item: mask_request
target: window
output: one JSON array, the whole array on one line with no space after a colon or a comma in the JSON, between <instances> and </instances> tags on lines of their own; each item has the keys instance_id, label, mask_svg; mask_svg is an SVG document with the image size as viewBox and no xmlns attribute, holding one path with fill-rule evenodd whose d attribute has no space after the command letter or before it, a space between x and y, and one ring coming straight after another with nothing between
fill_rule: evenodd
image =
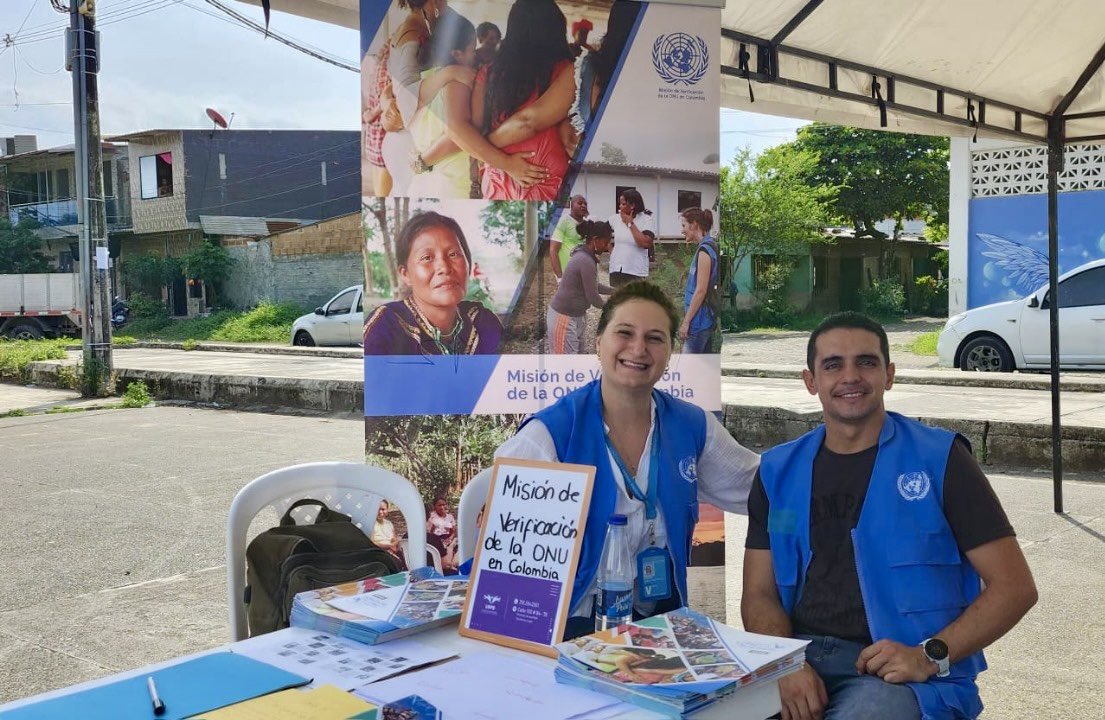
<instances>
[{"instance_id":1,"label":"window","mask_svg":"<svg viewBox=\"0 0 1105 720\"><path fill-rule=\"evenodd\" d=\"M353 305L356 293L355 289L341 294L332 300L326 310L326 316L330 316L349 313Z\"/></svg>"},{"instance_id":2,"label":"window","mask_svg":"<svg viewBox=\"0 0 1105 720\"><path fill-rule=\"evenodd\" d=\"M636 190L636 186L616 186L616 190L615 194L614 203L615 211L617 211L618 203L619 199L623 193L627 190Z\"/></svg>"},{"instance_id":3,"label":"window","mask_svg":"<svg viewBox=\"0 0 1105 720\"><path fill-rule=\"evenodd\" d=\"M813 259L813 290L816 292L824 292L828 286L828 258L823 256L815 256Z\"/></svg>"},{"instance_id":4,"label":"window","mask_svg":"<svg viewBox=\"0 0 1105 720\"><path fill-rule=\"evenodd\" d=\"M752 282L753 290L760 290L764 289L765 281L765 274L769 272L772 266L775 262L774 256L768 255L755 255L752 259Z\"/></svg>"},{"instance_id":5,"label":"window","mask_svg":"<svg viewBox=\"0 0 1105 720\"><path fill-rule=\"evenodd\" d=\"M173 192L172 159L172 152L166 152L154 155L140 157L139 162L141 197L143 199L172 196Z\"/></svg>"},{"instance_id":6,"label":"window","mask_svg":"<svg viewBox=\"0 0 1105 720\"><path fill-rule=\"evenodd\" d=\"M1059 295L1060 308L1087 307L1085 306L1105 305L1105 266L1087 270L1069 278L1060 284ZM1046 299L1043 307L1047 307Z\"/></svg>"},{"instance_id":7,"label":"window","mask_svg":"<svg viewBox=\"0 0 1105 720\"><path fill-rule=\"evenodd\" d=\"M701 201L702 193L696 191L678 190L677 209L680 214L684 211L691 208L701 208Z\"/></svg>"},{"instance_id":8,"label":"window","mask_svg":"<svg viewBox=\"0 0 1105 720\"><path fill-rule=\"evenodd\" d=\"M59 272L68 273L73 272L74 256L72 252L68 250L58 252L58 266L57 268Z\"/></svg>"},{"instance_id":9,"label":"window","mask_svg":"<svg viewBox=\"0 0 1105 720\"><path fill-rule=\"evenodd\" d=\"M112 174L113 163L109 160L105 160L102 165L103 169L103 193L104 197L114 197L114 184Z\"/></svg>"}]
</instances>

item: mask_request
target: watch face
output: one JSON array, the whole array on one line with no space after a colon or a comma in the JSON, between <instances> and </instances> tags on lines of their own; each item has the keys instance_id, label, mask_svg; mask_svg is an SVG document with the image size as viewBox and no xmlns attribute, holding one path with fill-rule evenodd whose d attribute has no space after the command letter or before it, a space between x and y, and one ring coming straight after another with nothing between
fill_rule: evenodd
<instances>
[{"instance_id":1,"label":"watch face","mask_svg":"<svg viewBox=\"0 0 1105 720\"><path fill-rule=\"evenodd\" d=\"M935 662L942 661L948 657L949 651L945 642L937 638L931 638L925 642L923 649L926 655Z\"/></svg>"}]
</instances>

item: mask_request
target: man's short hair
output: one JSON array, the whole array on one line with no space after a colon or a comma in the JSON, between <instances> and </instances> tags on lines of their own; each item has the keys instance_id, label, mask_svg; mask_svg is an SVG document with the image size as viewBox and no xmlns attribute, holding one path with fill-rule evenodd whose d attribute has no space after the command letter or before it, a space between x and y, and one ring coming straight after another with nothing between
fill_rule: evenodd
<instances>
[{"instance_id":1,"label":"man's short hair","mask_svg":"<svg viewBox=\"0 0 1105 720\"><path fill-rule=\"evenodd\" d=\"M882 325L864 313L849 311L832 314L825 318L821 322L811 333L807 347L807 366L813 373L816 356L816 341L819 336L828 331L835 329L858 329L868 331L878 337L884 362L888 367L890 363L888 337Z\"/></svg>"}]
</instances>

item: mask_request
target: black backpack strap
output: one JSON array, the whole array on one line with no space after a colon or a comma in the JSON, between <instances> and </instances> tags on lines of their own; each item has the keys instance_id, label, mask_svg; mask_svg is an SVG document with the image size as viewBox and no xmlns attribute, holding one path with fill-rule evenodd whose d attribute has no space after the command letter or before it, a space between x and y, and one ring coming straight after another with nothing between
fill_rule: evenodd
<instances>
[{"instance_id":1,"label":"black backpack strap","mask_svg":"<svg viewBox=\"0 0 1105 720\"><path fill-rule=\"evenodd\" d=\"M320 507L315 519L315 524L330 522L351 522L351 517L347 515L331 510L324 502L309 498L303 498L291 504L280 520L279 525L283 527L296 525L295 521L292 517L292 512L299 507L310 505L315 505Z\"/></svg>"}]
</instances>

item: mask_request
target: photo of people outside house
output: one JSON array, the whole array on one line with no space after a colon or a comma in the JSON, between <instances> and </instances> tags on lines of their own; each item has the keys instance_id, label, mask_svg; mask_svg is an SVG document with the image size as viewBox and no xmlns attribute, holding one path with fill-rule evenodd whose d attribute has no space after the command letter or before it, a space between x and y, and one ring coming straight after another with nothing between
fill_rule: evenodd
<instances>
[{"instance_id":1,"label":"photo of people outside house","mask_svg":"<svg viewBox=\"0 0 1105 720\"><path fill-rule=\"evenodd\" d=\"M572 159L606 92L644 5L638 2L525 0L395 0L382 18L371 14L362 23L379 22L375 27L362 26L362 40L370 38L362 54L362 121L364 141L363 195L553 201L560 196Z\"/></svg>"}]
</instances>

